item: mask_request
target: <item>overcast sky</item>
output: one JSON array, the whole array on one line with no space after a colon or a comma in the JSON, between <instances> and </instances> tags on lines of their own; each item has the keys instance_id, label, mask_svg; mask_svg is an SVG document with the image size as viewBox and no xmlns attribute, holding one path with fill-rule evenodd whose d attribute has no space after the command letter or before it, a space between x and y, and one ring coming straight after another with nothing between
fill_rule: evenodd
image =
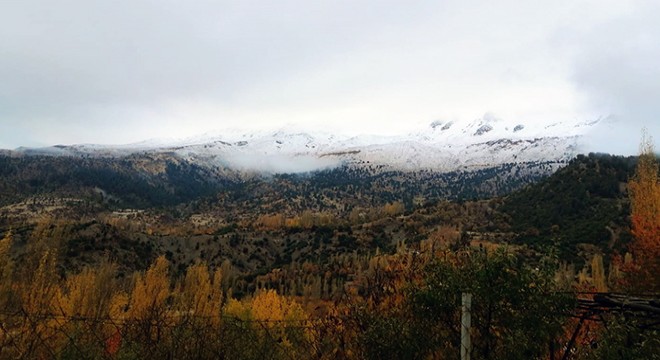
<instances>
[{"instance_id":1,"label":"overcast sky","mask_svg":"<svg viewBox=\"0 0 660 360\"><path fill-rule=\"evenodd\" d=\"M499 117L524 122L538 121L589 120L609 115L618 121L617 140L603 134L596 146L610 152L635 152L643 125L660 138L660 1L595 0L477 1L371 1L349 0L211 1L129 0L107 1L71 0L4 0L0 2L0 148L76 143L130 143L152 138L191 136L228 127L261 128L293 123L359 132L390 134L405 130L410 124L438 120L471 120L489 112Z\"/></svg>"}]
</instances>

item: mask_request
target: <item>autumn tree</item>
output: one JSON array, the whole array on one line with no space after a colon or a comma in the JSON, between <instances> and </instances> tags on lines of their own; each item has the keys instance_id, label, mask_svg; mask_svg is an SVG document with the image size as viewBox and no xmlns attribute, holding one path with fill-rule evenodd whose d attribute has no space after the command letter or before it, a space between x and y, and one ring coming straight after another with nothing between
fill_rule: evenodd
<instances>
[{"instance_id":1,"label":"autumn tree","mask_svg":"<svg viewBox=\"0 0 660 360\"><path fill-rule=\"evenodd\" d=\"M592 284L595 290L599 292L603 292L607 291L607 282L605 273L605 269L603 263L603 258L601 254L597 254L592 257L591 263L591 276Z\"/></svg>"},{"instance_id":2,"label":"autumn tree","mask_svg":"<svg viewBox=\"0 0 660 360\"><path fill-rule=\"evenodd\" d=\"M59 335L60 322L52 315L56 313L56 297L59 289L58 285L59 277L56 270L56 255L54 250L45 250L37 255L39 260L36 264L31 264L30 269L24 270L25 278L19 283L14 282L11 289L16 292L17 308L22 317L13 317L16 321L14 331L21 336L12 340L20 349L21 358L47 358L52 348L56 348L62 339Z\"/></svg>"},{"instance_id":3,"label":"autumn tree","mask_svg":"<svg viewBox=\"0 0 660 360\"><path fill-rule=\"evenodd\" d=\"M0 242L0 308L6 309L10 300L13 269L13 262L10 255L10 251L12 242L12 234L10 230Z\"/></svg>"},{"instance_id":4,"label":"autumn tree","mask_svg":"<svg viewBox=\"0 0 660 360\"><path fill-rule=\"evenodd\" d=\"M136 277L129 305L129 315L131 318L140 319L165 310L166 300L170 294L169 261L163 256L159 256L144 275L138 274Z\"/></svg>"},{"instance_id":5,"label":"autumn tree","mask_svg":"<svg viewBox=\"0 0 660 360\"><path fill-rule=\"evenodd\" d=\"M108 323L107 319L111 316L111 308L113 297L117 291L116 280L116 265L104 261L97 268L86 267L80 273L69 275L57 290L56 313L66 319L81 319L77 321L61 322L61 332L67 334L63 351L63 358L99 358L106 352L106 344L97 340L101 338L110 338L117 333L116 327Z\"/></svg>"},{"instance_id":6,"label":"autumn tree","mask_svg":"<svg viewBox=\"0 0 660 360\"><path fill-rule=\"evenodd\" d=\"M226 334L231 338L232 343L229 349L229 358L239 357L248 359L277 358L304 358L306 354L300 345L309 341L305 326L308 316L299 303L292 299L279 295L273 290L260 290L252 298L241 301L230 299L224 309Z\"/></svg>"},{"instance_id":7,"label":"autumn tree","mask_svg":"<svg viewBox=\"0 0 660 360\"><path fill-rule=\"evenodd\" d=\"M617 258L611 267L610 276L614 281L609 281L618 285L619 279L623 278L623 284L629 291L647 293L660 291L660 183L658 173L659 169L651 138L645 135L642 140L636 171L628 183L628 187L631 205L631 231L634 238L628 247L629 251L623 259ZM645 326L636 319L625 314L609 316L607 330L599 332L598 345L595 349L588 349L586 359L646 359L657 358L660 351L660 331ZM619 269L624 273L620 274Z\"/></svg>"},{"instance_id":8,"label":"autumn tree","mask_svg":"<svg viewBox=\"0 0 660 360\"><path fill-rule=\"evenodd\" d=\"M41 316L53 314L56 310L56 297L58 290L58 278L56 268L56 263L57 259L54 250L45 250L41 255L37 268L31 272L32 276L20 288L22 309L28 314L36 316Z\"/></svg>"},{"instance_id":9,"label":"autumn tree","mask_svg":"<svg viewBox=\"0 0 660 360\"><path fill-rule=\"evenodd\" d=\"M6 336L6 330L8 326L13 326L11 314L15 309L15 299L13 289L13 262L10 255L10 251L12 242L12 234L10 230L0 241L0 311L0 322L3 326L0 330L0 357L9 357L10 354L5 350L13 340L10 336Z\"/></svg>"},{"instance_id":10,"label":"autumn tree","mask_svg":"<svg viewBox=\"0 0 660 360\"><path fill-rule=\"evenodd\" d=\"M223 300L222 281L222 273L220 269L210 273L208 266L202 262L188 267L185 278L178 288L176 296L180 312L188 313L194 317L208 319L215 322L219 320Z\"/></svg>"},{"instance_id":11,"label":"autumn tree","mask_svg":"<svg viewBox=\"0 0 660 360\"><path fill-rule=\"evenodd\" d=\"M660 292L660 240L660 182L658 176L658 165L651 138L644 136L642 141L641 150L635 175L629 182L629 191L631 203L631 224L634 240L629 248L633 256L633 266L628 270L633 272L629 278L632 285L639 290Z\"/></svg>"},{"instance_id":12,"label":"autumn tree","mask_svg":"<svg viewBox=\"0 0 660 360\"><path fill-rule=\"evenodd\" d=\"M394 202L383 205L383 213L387 216L396 216L401 214L405 212L405 207L403 203L399 201Z\"/></svg>"},{"instance_id":13,"label":"autumn tree","mask_svg":"<svg viewBox=\"0 0 660 360\"><path fill-rule=\"evenodd\" d=\"M77 274L69 275L58 293L57 308L65 316L78 316L87 318L100 319L107 318L110 312L112 297L117 290L115 283L116 281L116 265L108 262L103 262L97 268L87 267Z\"/></svg>"}]
</instances>

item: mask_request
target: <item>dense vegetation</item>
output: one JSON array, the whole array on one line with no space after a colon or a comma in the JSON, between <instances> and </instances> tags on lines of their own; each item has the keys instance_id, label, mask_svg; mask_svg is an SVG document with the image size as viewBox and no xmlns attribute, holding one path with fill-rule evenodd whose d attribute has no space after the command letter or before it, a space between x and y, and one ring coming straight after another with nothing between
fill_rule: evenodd
<instances>
[{"instance_id":1,"label":"dense vegetation","mask_svg":"<svg viewBox=\"0 0 660 360\"><path fill-rule=\"evenodd\" d=\"M597 251L609 254L613 249L621 253L631 238L628 228L630 214L626 184L635 169L636 159L632 157L620 157L601 154L590 154L586 156L580 155L568 166L559 170L552 176L534 185L513 193L506 198L501 210L511 218L512 230L518 234L515 242L543 246L555 246L559 249L561 258L571 261L577 261L581 251ZM593 244L593 248L584 247Z\"/></svg>"},{"instance_id":2,"label":"dense vegetation","mask_svg":"<svg viewBox=\"0 0 660 360\"><path fill-rule=\"evenodd\" d=\"M559 293L547 295L557 287L552 280L552 267L533 269L513 253L501 251L488 255L484 252L461 251L442 257L437 252L419 255L406 251L371 258L363 276L335 302L279 296L274 290L260 289L239 301L227 293L223 269L211 270L203 263L189 267L184 275L172 280L168 261L161 256L144 272L136 273L130 281L117 278L115 265L106 263L60 279L55 274L55 254L49 249L42 250L34 261L19 265L7 259L7 244L12 239L8 237L0 243L0 255L3 261L0 297L2 328L0 335L0 354L4 357L110 358L131 359L181 358L276 359L297 358L344 359L416 359L460 352L460 294L467 291L474 294L474 353L477 358L522 359L547 354L549 341L560 340L563 321L572 302L570 296ZM24 281L12 281L12 273L22 274Z\"/></svg>"},{"instance_id":3,"label":"dense vegetation","mask_svg":"<svg viewBox=\"0 0 660 360\"><path fill-rule=\"evenodd\" d=\"M638 331L641 325L622 318L608 319L620 332L603 336L600 327L571 342L576 291L657 291L660 235L658 168L650 149L641 159L592 154L578 157L552 176L502 197L481 198L510 191L534 181L541 174L518 164L468 173L438 174L430 172L402 173L345 167L307 175L276 175L270 178L238 178L166 159L1 158L0 205L0 293L0 357L19 358L274 358L413 359L459 357L461 293L473 295L473 359L545 358L564 353L569 342L573 358L644 358L658 353L657 330Z\"/></svg>"},{"instance_id":4,"label":"dense vegetation","mask_svg":"<svg viewBox=\"0 0 660 360\"><path fill-rule=\"evenodd\" d=\"M61 196L71 196L80 197L81 192L91 198L99 197L107 202L118 202L122 204L140 208L171 205L191 201L200 197L211 195L230 183L206 169L185 161L169 158L164 159L145 155L135 155L119 159L109 158L38 156L0 156L0 205L10 204L40 194L57 194Z\"/></svg>"},{"instance_id":5,"label":"dense vegetation","mask_svg":"<svg viewBox=\"0 0 660 360\"><path fill-rule=\"evenodd\" d=\"M247 288L255 289L255 275L263 275L276 268L286 268L292 263L314 262L323 265L354 254L372 254L377 250L391 253L399 242L414 244L430 237L439 236L456 245L482 242L518 244L542 254L555 247L562 259L580 266L599 253L608 258L614 252L622 253L630 239L626 182L634 170L635 159L593 154L579 157L550 177L500 199L448 201L429 195L428 191L443 192L445 182L452 182L456 174L421 173L404 176L371 173L367 170L336 169L313 175L279 175L267 180L257 178L244 180L241 186L228 182L220 193L174 206L133 209L119 208L107 199L118 198L110 193L73 197L73 191L59 195L41 188L42 193L0 209L0 231L14 230L16 255L21 256L26 245L35 238L45 238L59 246L63 256L63 269L75 269L108 257L119 263L123 273L143 269L160 254L166 255L179 274L198 258L213 266L219 266L228 259L239 274L248 276ZM192 196L197 192L192 176L190 184L180 186L192 189L185 196ZM16 188L21 184L8 176L2 180ZM32 170L11 170L27 179ZM135 177L142 177L138 171L127 171L137 164L122 170ZM476 183L484 179L477 174L472 174ZM30 160L47 163L47 157ZM470 184L458 182L456 187ZM43 169L37 174L49 174Z\"/></svg>"},{"instance_id":6,"label":"dense vegetation","mask_svg":"<svg viewBox=\"0 0 660 360\"><path fill-rule=\"evenodd\" d=\"M259 201L261 194L274 193L281 199L301 199L302 203L288 211L313 210L336 210L339 202L343 202L352 196L358 198L362 206L379 206L392 201L403 201L409 208L416 202L443 199L475 199L508 193L548 175L557 164L549 162L514 164L506 164L491 168L443 173L424 170L413 172L395 171L372 165L346 165L309 174L277 174L269 176L242 173L224 167L206 168L174 155L143 153L120 158L29 155L8 156L0 154L0 205L15 203L40 194L81 197L81 193L92 199L100 197L112 208L152 208L185 204L201 199L208 199L202 203L221 201L234 204L247 202L252 209L263 204Z\"/></svg>"}]
</instances>

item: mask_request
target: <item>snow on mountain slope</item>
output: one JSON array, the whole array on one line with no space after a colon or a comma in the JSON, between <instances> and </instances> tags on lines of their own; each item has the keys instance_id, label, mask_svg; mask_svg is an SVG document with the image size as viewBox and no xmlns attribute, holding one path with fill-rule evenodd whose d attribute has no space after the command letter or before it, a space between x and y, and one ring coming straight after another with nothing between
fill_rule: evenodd
<instances>
[{"instance_id":1,"label":"snow on mountain slope","mask_svg":"<svg viewBox=\"0 0 660 360\"><path fill-rule=\"evenodd\" d=\"M294 126L268 131L247 132L238 130L210 133L193 138L166 141L152 140L141 143L117 146L81 145L64 146L36 149L17 149L21 153L34 154L85 156L125 156L138 153L161 153L175 155L207 167L227 167L240 170L274 173L291 172L305 172L347 164L355 166L373 165L386 169L410 170L427 169L438 171L469 170L494 166L506 163L539 162L565 162L579 153L583 142L591 130L599 124L600 120L588 122L527 123L502 120L486 113L482 118L469 122L447 121L435 121L405 135L389 136L363 134L351 136L318 131L308 131Z\"/></svg>"}]
</instances>

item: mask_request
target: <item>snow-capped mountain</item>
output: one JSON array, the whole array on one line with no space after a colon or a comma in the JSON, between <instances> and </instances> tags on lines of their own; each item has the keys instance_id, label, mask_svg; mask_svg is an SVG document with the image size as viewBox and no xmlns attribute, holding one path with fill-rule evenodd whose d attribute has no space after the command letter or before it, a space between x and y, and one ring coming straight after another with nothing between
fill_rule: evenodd
<instances>
[{"instance_id":1,"label":"snow-capped mountain","mask_svg":"<svg viewBox=\"0 0 660 360\"><path fill-rule=\"evenodd\" d=\"M601 121L582 122L530 123L505 121L487 113L483 117L470 122L446 121L435 121L403 135L389 136L364 134L352 136L306 129L292 126L269 131L254 131L250 132L235 130L206 134L197 137L179 140L152 140L141 143L118 146L84 145L58 146L36 149L17 148L19 153L82 156L120 157L138 153L145 154L170 154L209 168L225 167L238 170L259 171L274 173L291 172L304 172L346 164L350 166L373 166L384 169L449 171L478 169L508 163L546 162L563 163L579 153L584 139Z\"/></svg>"}]
</instances>

